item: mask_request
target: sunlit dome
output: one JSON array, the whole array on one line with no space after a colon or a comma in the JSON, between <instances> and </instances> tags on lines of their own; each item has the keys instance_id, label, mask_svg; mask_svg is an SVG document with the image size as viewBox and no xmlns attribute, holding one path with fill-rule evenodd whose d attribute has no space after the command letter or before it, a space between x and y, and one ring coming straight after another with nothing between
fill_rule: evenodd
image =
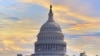
<instances>
[{"instance_id":1,"label":"sunlit dome","mask_svg":"<svg viewBox=\"0 0 100 56\"><path fill-rule=\"evenodd\" d=\"M40 32L45 31L60 31L61 33L61 29L59 25L59 24L56 23L53 19L53 18L52 5L51 7L50 5L50 10L48 16L48 21L44 24L42 26L40 30Z\"/></svg>"},{"instance_id":2,"label":"sunlit dome","mask_svg":"<svg viewBox=\"0 0 100 56\"><path fill-rule=\"evenodd\" d=\"M49 56L47 55L52 56L65 56L66 50L66 42L64 42L64 36L62 32L61 33L61 29L59 25L59 24L56 23L53 19L52 4L50 7L49 15L48 13L48 18L47 22L43 24L40 30L40 31L37 36L37 42L35 42L35 54L33 55L40 56L38 55Z\"/></svg>"},{"instance_id":3,"label":"sunlit dome","mask_svg":"<svg viewBox=\"0 0 100 56\"><path fill-rule=\"evenodd\" d=\"M43 25L40 30L40 32L45 31L60 31L61 33L61 29L59 25L60 24L58 24L53 21L54 22L49 21L51 22L47 22L44 24Z\"/></svg>"}]
</instances>

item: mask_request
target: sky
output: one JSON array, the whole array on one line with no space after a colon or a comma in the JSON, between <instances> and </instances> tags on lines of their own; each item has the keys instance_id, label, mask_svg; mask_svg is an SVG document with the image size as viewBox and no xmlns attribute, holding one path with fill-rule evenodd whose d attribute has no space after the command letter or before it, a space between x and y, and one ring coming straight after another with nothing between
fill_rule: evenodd
<instances>
[{"instance_id":1,"label":"sky","mask_svg":"<svg viewBox=\"0 0 100 56\"><path fill-rule=\"evenodd\" d=\"M34 43L36 40L36 38L42 24L43 25L48 19L48 17L49 7L51 3L53 6L54 20L61 26L62 30L63 33L65 37L65 41L67 44L67 54L70 56L74 55L78 56L80 52L86 52L87 56L95 56L96 54L100 55L100 0L0 0L0 56L16 56L18 54L29 55L33 53L34 53Z\"/></svg>"}]
</instances>

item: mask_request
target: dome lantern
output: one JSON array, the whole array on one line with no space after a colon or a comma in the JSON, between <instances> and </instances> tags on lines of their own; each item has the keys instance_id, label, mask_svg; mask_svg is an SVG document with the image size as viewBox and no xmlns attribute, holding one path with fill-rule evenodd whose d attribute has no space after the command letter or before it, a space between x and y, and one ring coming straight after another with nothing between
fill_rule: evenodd
<instances>
[{"instance_id":1,"label":"dome lantern","mask_svg":"<svg viewBox=\"0 0 100 56\"><path fill-rule=\"evenodd\" d=\"M54 21L53 18L52 6L51 4L50 6L50 10L48 16L48 22L53 21Z\"/></svg>"}]
</instances>

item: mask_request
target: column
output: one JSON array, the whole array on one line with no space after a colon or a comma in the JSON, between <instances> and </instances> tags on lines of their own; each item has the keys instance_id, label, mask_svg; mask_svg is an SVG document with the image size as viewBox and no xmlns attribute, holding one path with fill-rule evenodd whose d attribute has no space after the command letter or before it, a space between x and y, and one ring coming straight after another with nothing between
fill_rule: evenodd
<instances>
[{"instance_id":1,"label":"column","mask_svg":"<svg viewBox=\"0 0 100 56\"><path fill-rule=\"evenodd\" d=\"M55 45L56 47L56 52L57 50L57 44Z\"/></svg>"},{"instance_id":2,"label":"column","mask_svg":"<svg viewBox=\"0 0 100 56\"><path fill-rule=\"evenodd\" d=\"M55 50L55 43L54 45L54 52Z\"/></svg>"},{"instance_id":3,"label":"column","mask_svg":"<svg viewBox=\"0 0 100 56\"><path fill-rule=\"evenodd\" d=\"M46 52L47 50L47 43L46 45Z\"/></svg>"},{"instance_id":4,"label":"column","mask_svg":"<svg viewBox=\"0 0 100 56\"><path fill-rule=\"evenodd\" d=\"M51 47L52 44L50 44L50 52L52 48Z\"/></svg>"},{"instance_id":5,"label":"column","mask_svg":"<svg viewBox=\"0 0 100 56\"><path fill-rule=\"evenodd\" d=\"M47 45L47 52L48 50L48 43Z\"/></svg>"}]
</instances>

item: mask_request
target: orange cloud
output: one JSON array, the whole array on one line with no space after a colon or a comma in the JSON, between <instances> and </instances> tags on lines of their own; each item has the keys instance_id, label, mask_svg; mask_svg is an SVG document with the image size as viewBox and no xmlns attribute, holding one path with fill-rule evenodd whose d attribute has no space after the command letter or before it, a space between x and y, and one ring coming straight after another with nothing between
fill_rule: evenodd
<instances>
[{"instance_id":1,"label":"orange cloud","mask_svg":"<svg viewBox=\"0 0 100 56\"><path fill-rule=\"evenodd\" d=\"M2 41L5 47L4 48L6 51L9 50L13 52L14 50L16 51L20 51L20 50L24 51L26 50L30 51L32 49L30 48L22 48L21 44L22 45L29 45L27 44L31 45L35 40L36 42L36 36L39 31L39 29L33 28L36 27L38 27L35 22L34 24L33 22L32 20L28 20L24 19L25 20L19 20L18 22L14 23L8 20L9 19L5 19L4 18L3 23L9 24L9 26L5 26L1 31L0 29L0 36L4 37L5 38L0 38L1 41L2 39L1 43ZM64 24L69 24L71 23L75 25L72 25L70 28L64 29L63 28L63 32L67 34L67 33L72 34L84 34L83 32L90 30L91 31L90 29L98 29L96 28L100 29L99 23L100 21L94 18L89 17L85 15L80 14L76 12L72 12L70 8L68 6L56 5L52 5L54 6L53 9L55 16L55 20L56 20L61 23ZM71 43L81 41L79 40L86 40L82 42L88 41L87 40L82 38L83 39L74 39L74 41L71 39L70 41L69 38L67 43L70 43L68 46L68 49L70 49L76 52L81 52L81 50L84 50L85 47L87 47L91 46L92 45L88 45L89 44L85 45L85 44L80 42L81 43L76 43L72 45L71 44ZM45 1L41 0L19 0L20 2L25 3L30 3L37 4L46 8L49 9L50 1L48 0L43 0ZM60 17L63 15L68 16L84 21L84 23L80 24L77 22L73 20L68 20L65 18ZM96 39L92 38L94 39L89 40L90 41L99 41L99 39ZM0 48L1 52L3 50L1 46L1 50ZM95 52L97 51L93 50L91 50ZM94 45L95 45L97 44L93 44L92 47ZM85 50L89 50L87 49L85 49ZM85 12L87 12L86 10ZM32 26L34 25L34 27ZM60 11L62 12L59 12Z\"/></svg>"},{"instance_id":2,"label":"orange cloud","mask_svg":"<svg viewBox=\"0 0 100 56\"><path fill-rule=\"evenodd\" d=\"M69 7L65 6L67 7L63 6L59 6L61 5L57 6L54 6L53 10L54 8L54 11L63 11L63 15L65 15L73 17L87 22L94 22L92 23L96 22L100 22L94 18L89 17L84 15L79 14L71 11Z\"/></svg>"},{"instance_id":3,"label":"orange cloud","mask_svg":"<svg viewBox=\"0 0 100 56\"><path fill-rule=\"evenodd\" d=\"M99 52L100 47L99 49L100 45L97 44L100 43L99 39L100 41L100 38L92 36L81 36L78 38L68 38L64 41L66 41L68 50L72 50L72 51L80 53L81 52L86 51L86 54L89 55L93 56L99 53L100 51ZM99 42L98 43L98 41L99 41Z\"/></svg>"},{"instance_id":4,"label":"orange cloud","mask_svg":"<svg viewBox=\"0 0 100 56\"><path fill-rule=\"evenodd\" d=\"M4 51L3 48L0 48L0 52Z\"/></svg>"},{"instance_id":5,"label":"orange cloud","mask_svg":"<svg viewBox=\"0 0 100 56\"><path fill-rule=\"evenodd\" d=\"M0 44L3 44L3 48L1 45L0 48L0 52L5 53L15 53L22 52L20 53L25 52L33 52L33 50L27 47L29 46L26 45L32 45L34 41L35 43L36 39L36 36L39 30L37 29L39 28L35 28L35 24L37 23L35 23L31 20L20 20L16 22L12 23L11 21L7 20L7 21L3 23L8 24L9 22L9 25L6 25L2 28L0 28L0 37L1 35L0 42L1 40ZM36 26L38 27L37 24ZM11 55L13 54L8 54Z\"/></svg>"}]
</instances>

